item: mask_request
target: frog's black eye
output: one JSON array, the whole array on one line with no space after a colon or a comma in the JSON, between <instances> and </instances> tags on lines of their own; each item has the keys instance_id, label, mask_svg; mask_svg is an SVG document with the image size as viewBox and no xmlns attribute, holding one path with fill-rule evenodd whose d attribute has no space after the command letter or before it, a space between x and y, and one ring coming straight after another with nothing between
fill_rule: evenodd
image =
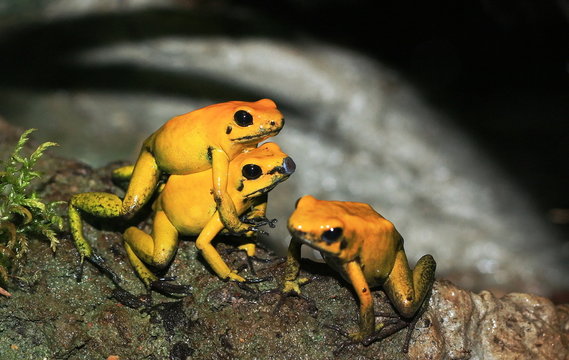
<instances>
[{"instance_id":1,"label":"frog's black eye","mask_svg":"<svg viewBox=\"0 0 569 360\"><path fill-rule=\"evenodd\" d=\"M321 237L321 239L327 243L327 244L331 244L337 241L341 238L343 231L343 229L338 227L339 228L331 228L323 233Z\"/></svg>"},{"instance_id":2,"label":"frog's black eye","mask_svg":"<svg viewBox=\"0 0 569 360\"><path fill-rule=\"evenodd\" d=\"M251 114L244 110L238 110L234 115L234 119L236 123L237 124L242 127L246 127L252 125L253 123L253 117Z\"/></svg>"},{"instance_id":3,"label":"frog's black eye","mask_svg":"<svg viewBox=\"0 0 569 360\"><path fill-rule=\"evenodd\" d=\"M297 208L299 203L302 198L303 197L301 197L297 199L295 203L295 210Z\"/></svg>"},{"instance_id":4,"label":"frog's black eye","mask_svg":"<svg viewBox=\"0 0 569 360\"><path fill-rule=\"evenodd\" d=\"M262 174L262 170L260 166L253 164L248 164L242 167L242 175L249 180L253 180L259 178Z\"/></svg>"}]
</instances>

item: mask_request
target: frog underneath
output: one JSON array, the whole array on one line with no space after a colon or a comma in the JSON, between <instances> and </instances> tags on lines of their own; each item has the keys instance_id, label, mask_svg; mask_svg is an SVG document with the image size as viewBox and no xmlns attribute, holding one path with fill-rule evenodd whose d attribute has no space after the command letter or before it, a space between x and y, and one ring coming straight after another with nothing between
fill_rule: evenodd
<instances>
[{"instance_id":1,"label":"frog underneath","mask_svg":"<svg viewBox=\"0 0 569 360\"><path fill-rule=\"evenodd\" d=\"M170 175L153 206L155 210L152 233L148 234L135 227L128 228L124 234L124 243L129 259L138 275L149 288L158 280L145 264L158 268L164 268L169 264L176 252L179 234L197 236L196 245L206 261L221 279L240 282L247 281L235 271L229 268L211 243L215 236L220 232L227 231L210 190L212 186L212 169L187 175ZM265 143L257 148L239 155L230 162L228 172L228 182L227 191L236 208L238 216L244 215L248 222L266 222L267 193L293 173L296 167L294 161L274 143ZM249 256L254 255L254 243L246 247ZM245 235L252 236L255 232L249 231Z\"/></svg>"},{"instance_id":2,"label":"frog underneath","mask_svg":"<svg viewBox=\"0 0 569 360\"><path fill-rule=\"evenodd\" d=\"M102 192L93 192L77 194L71 198L68 212L71 232L82 261L86 258L105 270L102 258L94 254L90 245L83 235L81 211L100 217L107 218L132 215L146 203L154 193L162 173L179 175L197 173L211 168L210 179L220 218L225 227L234 233L242 233L255 230L254 226L240 221L236 209L227 192L229 162L241 153L255 148L257 144L278 133L284 125L284 118L272 100L265 99L255 102L234 101L212 105L172 118L145 140L132 172L128 188L123 199L113 194Z\"/></svg>"},{"instance_id":3,"label":"frog underneath","mask_svg":"<svg viewBox=\"0 0 569 360\"><path fill-rule=\"evenodd\" d=\"M403 246L403 239L391 222L382 217L368 204L353 202L319 200L311 196L304 196L297 201L296 208L289 218L288 225L292 238L288 251L287 262L283 292L291 294L300 294L300 285L307 280L299 277L301 244L305 244L320 251L326 263L340 273L344 279L351 283L359 299L360 305L360 318L359 331L348 335L354 341L370 344L373 334L382 329L382 324L375 324L372 294L370 288L381 286L400 315L404 318L409 319L414 317L427 299L433 284L436 264L431 255L424 255L417 263L414 269L410 269Z\"/></svg>"}]
</instances>

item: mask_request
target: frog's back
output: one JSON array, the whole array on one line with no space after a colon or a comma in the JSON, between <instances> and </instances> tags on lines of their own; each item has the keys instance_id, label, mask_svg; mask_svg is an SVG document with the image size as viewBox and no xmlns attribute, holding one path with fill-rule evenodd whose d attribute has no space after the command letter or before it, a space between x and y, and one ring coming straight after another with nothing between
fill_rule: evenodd
<instances>
[{"instance_id":1,"label":"frog's back","mask_svg":"<svg viewBox=\"0 0 569 360\"><path fill-rule=\"evenodd\" d=\"M219 133L224 131L218 123L219 114L225 110L223 104L215 104L173 118L168 121L148 139L148 145L155 158L160 169L171 174L188 174L202 171L211 168L211 149L219 147Z\"/></svg>"}]
</instances>

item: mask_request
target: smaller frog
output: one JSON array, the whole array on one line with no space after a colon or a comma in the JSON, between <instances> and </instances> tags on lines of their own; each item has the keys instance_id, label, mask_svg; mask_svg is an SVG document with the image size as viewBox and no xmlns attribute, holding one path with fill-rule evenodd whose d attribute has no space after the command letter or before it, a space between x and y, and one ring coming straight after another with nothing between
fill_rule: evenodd
<instances>
[{"instance_id":1,"label":"smaller frog","mask_svg":"<svg viewBox=\"0 0 569 360\"><path fill-rule=\"evenodd\" d=\"M359 331L349 334L352 340L368 345L373 341L375 333L381 330L383 324L376 324L370 287L381 286L401 316L407 319L413 318L427 299L433 284L436 265L432 255L425 255L417 263L414 269L410 269L403 246L403 240L392 223L380 215L369 205L364 203L320 200L308 195L297 200L296 208L288 220L288 226L292 239L288 250L287 263L283 293L300 294L300 286L308 280L299 277L301 245L305 244L320 251L326 263L340 273L344 279L351 283L359 299L360 305L360 320Z\"/></svg>"},{"instance_id":2,"label":"smaller frog","mask_svg":"<svg viewBox=\"0 0 569 360\"><path fill-rule=\"evenodd\" d=\"M167 180L153 206L155 212L152 233L148 234L135 227L128 228L124 233L124 243L129 259L135 270L148 288L159 288L160 282L146 265L150 265L156 268L165 268L171 261L177 248L179 234L197 236L196 245L206 261L221 279L240 282L246 282L244 278L228 267L211 243L215 236L221 232L230 233L223 223L212 192L212 169L187 175L171 175ZM244 217L244 222L255 223L272 223L266 218L267 196L269 191L293 174L296 166L293 160L274 143L266 143L256 148L240 154L230 162L228 172L228 183L227 190L231 200L234 204L238 215ZM244 248L249 256L253 256L255 252L254 244L247 244ZM253 236L255 232L249 231L245 236ZM124 168L124 174L128 177L128 169Z\"/></svg>"},{"instance_id":3,"label":"smaller frog","mask_svg":"<svg viewBox=\"0 0 569 360\"><path fill-rule=\"evenodd\" d=\"M87 259L112 276L115 282L119 279L103 263L103 259L94 252L82 232L82 212L105 218L124 216L131 216L147 203L155 192L162 174L172 174L181 175L197 173L210 169L212 188L220 215L225 227L236 233L242 233L256 229L253 225L241 222L226 190L228 182L227 172L230 161L240 154L255 148L260 142L278 134L284 124L284 118L271 99L264 99L254 102L232 101L212 105L172 118L144 141L138 158L134 166L126 169L125 174L118 175L131 178L123 200L114 194L102 192L92 192L77 194L71 198L68 211L71 233L82 260Z\"/></svg>"}]
</instances>

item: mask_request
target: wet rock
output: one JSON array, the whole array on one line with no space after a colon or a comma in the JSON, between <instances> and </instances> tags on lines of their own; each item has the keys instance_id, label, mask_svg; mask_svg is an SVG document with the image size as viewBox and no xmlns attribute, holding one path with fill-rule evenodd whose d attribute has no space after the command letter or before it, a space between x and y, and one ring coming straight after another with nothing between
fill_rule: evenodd
<instances>
[{"instance_id":1,"label":"wet rock","mask_svg":"<svg viewBox=\"0 0 569 360\"><path fill-rule=\"evenodd\" d=\"M423 319L423 326L419 325L409 352L409 357L413 359L556 359L565 360L569 358L569 323L567 317L568 305L555 305L548 299L530 294L512 293L500 298L487 291L476 294L460 289L448 282L442 281L435 284L430 309Z\"/></svg>"},{"instance_id":2,"label":"wet rock","mask_svg":"<svg viewBox=\"0 0 569 360\"><path fill-rule=\"evenodd\" d=\"M192 295L177 300L152 293L152 304L140 309L127 308L113 298L113 283L93 267L86 263L82 282L76 280L78 256L67 233L63 233L57 252L54 256L46 243L33 238L30 242L30 251L20 273L21 280L9 289L13 294L11 298L0 297L0 357L7 360L30 358L77 359L107 358L112 355L124 359L182 359L192 357L203 359L236 358L271 358L278 354L278 359L401 359L406 357L401 352L406 336L405 330L369 346L355 345L346 347L335 357L334 352L346 339L325 326L333 324L348 332L357 328L357 304L350 286L324 265L308 261L302 263L302 275L314 279L302 289L305 298L289 298L280 303L280 294L271 290L280 288L285 265L272 255L261 250L263 257L274 261L255 268L259 277L271 277L275 280L250 286L253 292L242 290L236 284L220 281L201 261L192 241L182 241L175 259L166 274L177 277L178 282L192 286ZM429 305L412 334L408 359L514 359L537 358L567 360L569 348L569 305L554 305L546 298L525 294L511 294L499 298L486 291L474 294L445 281L437 281ZM58 196L69 196L66 189L76 181L79 191L110 186L104 170L76 171L72 169L85 169L85 165L52 156L49 151L39 164L50 179L55 171L60 174L59 181L38 187L59 200ZM87 223L87 238L120 276L124 287L135 294L146 293L120 250L120 230ZM377 313L394 313L384 293L378 290L373 293ZM15 129L0 122L0 127L7 131L0 136L16 140ZM240 263L239 254L221 252L231 266ZM230 239L219 250L234 247Z\"/></svg>"}]
</instances>

